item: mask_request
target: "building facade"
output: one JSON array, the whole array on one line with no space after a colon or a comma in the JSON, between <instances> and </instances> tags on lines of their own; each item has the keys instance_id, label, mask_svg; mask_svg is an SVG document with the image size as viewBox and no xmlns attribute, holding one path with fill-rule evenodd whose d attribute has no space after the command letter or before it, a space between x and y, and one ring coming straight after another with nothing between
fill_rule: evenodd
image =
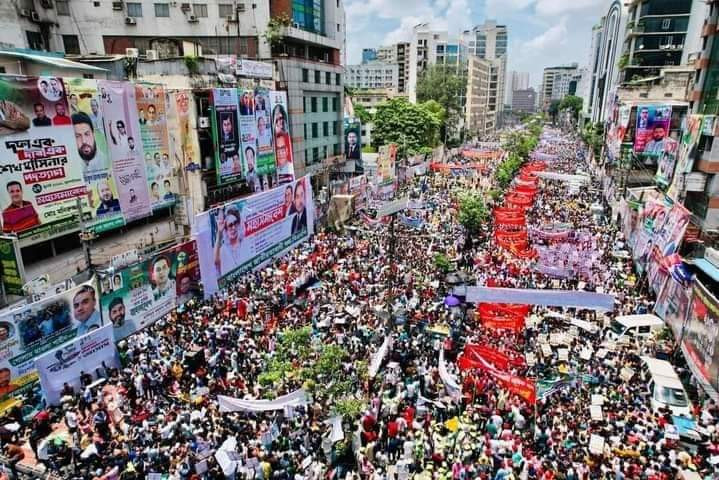
<instances>
[{"instance_id":1,"label":"building facade","mask_svg":"<svg viewBox=\"0 0 719 480\"><path fill-rule=\"evenodd\" d=\"M565 66L548 67L544 69L542 85L540 93L540 104L543 108L547 108L552 101L559 100L561 101L565 96L569 94L571 83L578 71L578 63Z\"/></svg>"},{"instance_id":2,"label":"building facade","mask_svg":"<svg viewBox=\"0 0 719 480\"><path fill-rule=\"evenodd\" d=\"M530 113L534 113L536 109L537 96L536 91L532 88L528 88L524 89L514 90L512 97L512 112Z\"/></svg>"},{"instance_id":3,"label":"building facade","mask_svg":"<svg viewBox=\"0 0 719 480\"><path fill-rule=\"evenodd\" d=\"M399 92L399 65L387 63L379 61L374 61L357 65L347 65L345 82L347 86L359 89L390 89L396 92Z\"/></svg>"},{"instance_id":4,"label":"building facade","mask_svg":"<svg viewBox=\"0 0 719 480\"><path fill-rule=\"evenodd\" d=\"M400 42L395 44L380 47L377 51L377 60L387 63L398 65L398 75L397 94L406 95L408 86L410 64L409 60L410 42Z\"/></svg>"},{"instance_id":5,"label":"building facade","mask_svg":"<svg viewBox=\"0 0 719 480\"><path fill-rule=\"evenodd\" d=\"M462 40L467 46L469 54L485 60L491 60L494 66L493 80L490 93L491 97L490 102L497 105L495 123L499 126L499 120L507 99L506 93L508 38L508 28L504 25L498 25L496 21L488 20L484 23L462 33Z\"/></svg>"},{"instance_id":6,"label":"building facade","mask_svg":"<svg viewBox=\"0 0 719 480\"><path fill-rule=\"evenodd\" d=\"M513 92L519 90L525 90L529 88L529 72L508 71L507 74L505 84L505 90L504 105L512 105L512 100Z\"/></svg>"},{"instance_id":7,"label":"building facade","mask_svg":"<svg viewBox=\"0 0 719 480\"><path fill-rule=\"evenodd\" d=\"M364 48L362 51L362 64L364 64L377 60L377 49L371 48Z\"/></svg>"},{"instance_id":8,"label":"building facade","mask_svg":"<svg viewBox=\"0 0 719 480\"><path fill-rule=\"evenodd\" d=\"M494 131L496 118L496 103L490 107L490 84L494 67L491 61L481 59L475 56L470 56L468 63L467 90L466 94L465 117L465 124L470 137L474 137L481 138Z\"/></svg>"},{"instance_id":9,"label":"building facade","mask_svg":"<svg viewBox=\"0 0 719 480\"><path fill-rule=\"evenodd\" d=\"M461 74L466 74L468 51L466 44L459 39L450 37L447 31L440 31L432 30L429 24L421 24L414 27L409 54L409 67L408 94L410 102L416 102L416 93L417 83L423 71L432 65L444 65L455 70Z\"/></svg>"}]
</instances>

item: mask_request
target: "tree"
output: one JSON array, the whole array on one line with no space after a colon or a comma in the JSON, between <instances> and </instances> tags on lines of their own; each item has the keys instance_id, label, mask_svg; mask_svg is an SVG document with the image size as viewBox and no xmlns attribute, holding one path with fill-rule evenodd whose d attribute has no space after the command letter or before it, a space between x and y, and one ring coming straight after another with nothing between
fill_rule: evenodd
<instances>
[{"instance_id":1,"label":"tree","mask_svg":"<svg viewBox=\"0 0 719 480\"><path fill-rule=\"evenodd\" d=\"M459 210L458 221L465 229L466 234L468 238L478 233L481 227L488 220L488 211L481 196L475 193L471 193L467 192L460 195L459 200Z\"/></svg>"},{"instance_id":2,"label":"tree","mask_svg":"<svg viewBox=\"0 0 719 480\"><path fill-rule=\"evenodd\" d=\"M548 108L548 113L552 118L552 122L556 124L556 119L559 112L559 107L561 102L558 100L553 100L550 104Z\"/></svg>"},{"instance_id":3,"label":"tree","mask_svg":"<svg viewBox=\"0 0 719 480\"><path fill-rule=\"evenodd\" d=\"M561 102L559 106L559 110L570 110L575 120L578 119L579 113L581 111L583 103L583 98L573 95L567 95Z\"/></svg>"},{"instance_id":4,"label":"tree","mask_svg":"<svg viewBox=\"0 0 719 480\"><path fill-rule=\"evenodd\" d=\"M372 133L373 146L377 147L391 143L397 143L400 157L419 152L435 146L439 135L440 122L433 113L423 106L411 103L405 98L393 98L378 105L374 117L374 127Z\"/></svg>"},{"instance_id":5,"label":"tree","mask_svg":"<svg viewBox=\"0 0 719 480\"><path fill-rule=\"evenodd\" d=\"M373 121L373 116L363 105L355 103L353 106L355 115L355 117L359 118L360 122L364 125Z\"/></svg>"},{"instance_id":6,"label":"tree","mask_svg":"<svg viewBox=\"0 0 719 480\"><path fill-rule=\"evenodd\" d=\"M446 115L440 130L440 135L443 139L447 133L447 129L451 129L459 123L459 119L463 113L463 108L461 100L466 94L466 77L457 73L456 69L443 65L433 65L424 70L417 82L417 101L421 103L433 100L444 108Z\"/></svg>"}]
</instances>

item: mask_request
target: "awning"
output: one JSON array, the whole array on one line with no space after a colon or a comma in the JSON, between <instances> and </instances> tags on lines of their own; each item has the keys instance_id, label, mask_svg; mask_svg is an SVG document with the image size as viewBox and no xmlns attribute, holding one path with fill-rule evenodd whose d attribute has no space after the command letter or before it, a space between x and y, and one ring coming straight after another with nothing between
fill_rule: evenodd
<instances>
[{"instance_id":1,"label":"awning","mask_svg":"<svg viewBox=\"0 0 719 480\"><path fill-rule=\"evenodd\" d=\"M690 262L697 267L710 277L714 282L719 282L719 270L712 264L703 258L695 258Z\"/></svg>"},{"instance_id":2,"label":"awning","mask_svg":"<svg viewBox=\"0 0 719 480\"><path fill-rule=\"evenodd\" d=\"M66 69L85 70L100 72L107 72L108 70L101 68L59 57L34 54L14 51L0 50L0 56L16 58L32 62L40 63Z\"/></svg>"}]
</instances>

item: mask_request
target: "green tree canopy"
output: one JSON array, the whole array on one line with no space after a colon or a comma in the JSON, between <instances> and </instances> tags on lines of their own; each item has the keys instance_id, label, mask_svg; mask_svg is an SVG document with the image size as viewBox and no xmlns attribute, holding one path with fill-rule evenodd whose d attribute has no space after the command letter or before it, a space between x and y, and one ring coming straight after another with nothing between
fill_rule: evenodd
<instances>
[{"instance_id":1,"label":"green tree canopy","mask_svg":"<svg viewBox=\"0 0 719 480\"><path fill-rule=\"evenodd\" d=\"M436 146L439 136L440 122L434 113L429 110L423 105L410 103L406 98L394 98L378 105L374 117L374 127L372 133L372 139L373 145L378 147L390 143L396 143L399 147L400 156L411 154Z\"/></svg>"},{"instance_id":2,"label":"green tree canopy","mask_svg":"<svg viewBox=\"0 0 719 480\"><path fill-rule=\"evenodd\" d=\"M454 67L442 65L433 65L424 70L416 83L417 101L421 103L433 100L443 107L446 113L440 131L442 138L447 128L452 129L458 122L463 113L462 99L466 94L466 76L459 74Z\"/></svg>"},{"instance_id":3,"label":"green tree canopy","mask_svg":"<svg viewBox=\"0 0 719 480\"><path fill-rule=\"evenodd\" d=\"M373 121L373 115L361 104L356 103L353 105L355 117L359 118L360 122L364 125Z\"/></svg>"},{"instance_id":4,"label":"green tree canopy","mask_svg":"<svg viewBox=\"0 0 719 480\"><path fill-rule=\"evenodd\" d=\"M571 110L574 118L577 119L580 111L581 111L583 103L583 98L573 95L567 95L561 102L559 106L559 110Z\"/></svg>"},{"instance_id":5,"label":"green tree canopy","mask_svg":"<svg viewBox=\"0 0 719 480\"><path fill-rule=\"evenodd\" d=\"M459 195L459 210L458 221L465 229L468 236L472 236L479 232L481 226L488 220L488 211L481 196L475 193L467 192Z\"/></svg>"},{"instance_id":6,"label":"green tree canopy","mask_svg":"<svg viewBox=\"0 0 719 480\"><path fill-rule=\"evenodd\" d=\"M556 118L559 112L559 108L561 103L559 100L553 100L550 104L548 108L548 113L551 117L553 123L556 123Z\"/></svg>"}]
</instances>

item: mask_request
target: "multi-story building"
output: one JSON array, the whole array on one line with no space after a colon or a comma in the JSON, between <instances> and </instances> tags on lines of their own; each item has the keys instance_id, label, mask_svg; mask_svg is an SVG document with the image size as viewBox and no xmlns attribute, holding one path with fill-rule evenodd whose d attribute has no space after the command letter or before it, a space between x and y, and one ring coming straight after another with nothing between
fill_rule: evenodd
<instances>
[{"instance_id":1,"label":"multi-story building","mask_svg":"<svg viewBox=\"0 0 719 480\"><path fill-rule=\"evenodd\" d=\"M409 77L410 64L409 59L410 42L400 42L395 44L380 47L377 51L377 60L382 61L386 63L398 65L398 87L397 92L406 96Z\"/></svg>"},{"instance_id":2,"label":"multi-story building","mask_svg":"<svg viewBox=\"0 0 719 480\"><path fill-rule=\"evenodd\" d=\"M529 88L529 73L525 72L509 71L507 74L505 84L505 92L504 105L512 105L512 100L513 92L519 90L525 90Z\"/></svg>"},{"instance_id":3,"label":"multi-story building","mask_svg":"<svg viewBox=\"0 0 719 480\"><path fill-rule=\"evenodd\" d=\"M536 106L537 96L536 91L532 88L525 88L527 89L514 90L512 97L512 112L533 113L536 111Z\"/></svg>"},{"instance_id":4,"label":"multi-story building","mask_svg":"<svg viewBox=\"0 0 719 480\"><path fill-rule=\"evenodd\" d=\"M496 112L496 103L490 108L490 84L493 68L492 61L487 60L483 60L475 56L470 56L468 63L468 69L465 114L465 125L470 136L480 138L495 130Z\"/></svg>"},{"instance_id":5,"label":"multi-story building","mask_svg":"<svg viewBox=\"0 0 719 480\"><path fill-rule=\"evenodd\" d=\"M345 84L350 87L361 89L390 89L396 92L399 92L399 65L395 64L385 63L378 60L358 65L351 65L347 66L346 71Z\"/></svg>"},{"instance_id":6,"label":"multi-story building","mask_svg":"<svg viewBox=\"0 0 719 480\"><path fill-rule=\"evenodd\" d=\"M569 93L570 85L576 74L578 69L578 64L574 63L566 66L547 67L544 69L542 85L540 93L540 103L544 109L554 100L561 100Z\"/></svg>"},{"instance_id":7,"label":"multi-story building","mask_svg":"<svg viewBox=\"0 0 719 480\"><path fill-rule=\"evenodd\" d=\"M619 62L619 67L622 71L619 81L624 83L658 75L662 68L688 64L689 55L702 49L700 34L707 10L707 3L698 1L632 0L627 7L627 19L624 37L624 47Z\"/></svg>"},{"instance_id":8,"label":"multi-story building","mask_svg":"<svg viewBox=\"0 0 719 480\"><path fill-rule=\"evenodd\" d=\"M591 38L588 61L588 74L586 80L588 84L587 89L587 95L584 99L582 110L582 117L587 120L592 121L592 117L596 100L594 100L595 91L597 87L597 76L599 57L599 51L602 39L603 25L604 18L600 23L592 27L592 31Z\"/></svg>"},{"instance_id":9,"label":"multi-story building","mask_svg":"<svg viewBox=\"0 0 719 480\"><path fill-rule=\"evenodd\" d=\"M462 33L462 40L467 46L469 54L479 58L492 61L495 66L496 76L496 82L493 83L491 95L494 97L491 103L496 103L499 107L495 110L497 113L497 124L499 124L499 118L503 110L503 106L506 102L506 80L507 74L506 70L507 60L508 38L508 30L506 26L502 25L497 25L496 21L488 20L484 23Z\"/></svg>"},{"instance_id":10,"label":"multi-story building","mask_svg":"<svg viewBox=\"0 0 719 480\"><path fill-rule=\"evenodd\" d=\"M451 38L446 31L434 31L427 23L414 26L409 55L409 71L408 94L411 102L416 102L416 91L417 83L423 71L431 65L444 65L462 74L466 73L468 52L467 47L460 39Z\"/></svg>"},{"instance_id":11,"label":"multi-story building","mask_svg":"<svg viewBox=\"0 0 719 480\"><path fill-rule=\"evenodd\" d=\"M377 60L378 55L377 54L377 49L371 48L364 48L362 51L362 64L364 64Z\"/></svg>"}]
</instances>

